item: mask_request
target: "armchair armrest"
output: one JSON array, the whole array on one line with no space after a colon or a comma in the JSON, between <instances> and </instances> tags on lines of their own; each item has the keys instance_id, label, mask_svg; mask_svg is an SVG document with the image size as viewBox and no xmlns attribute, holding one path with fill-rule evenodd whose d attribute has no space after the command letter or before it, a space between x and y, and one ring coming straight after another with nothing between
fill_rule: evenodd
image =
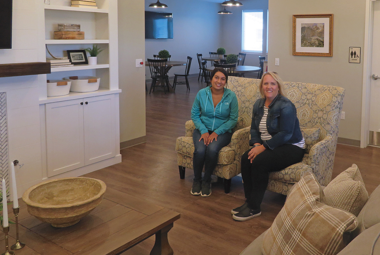
<instances>
[{"instance_id":1,"label":"armchair armrest","mask_svg":"<svg viewBox=\"0 0 380 255\"><path fill-rule=\"evenodd\" d=\"M185 136L188 137L192 137L193 135L194 129L195 131L195 126L192 120L188 120L190 121L186 121L185 126Z\"/></svg>"},{"instance_id":2,"label":"armchair armrest","mask_svg":"<svg viewBox=\"0 0 380 255\"><path fill-rule=\"evenodd\" d=\"M325 138L314 145L310 150L307 164L311 166L313 172L321 185L327 185L331 178L332 172L332 167L334 166L329 167L329 163L334 160L335 152L335 144L333 138L330 136L326 136Z\"/></svg>"},{"instance_id":3,"label":"armchair armrest","mask_svg":"<svg viewBox=\"0 0 380 255\"><path fill-rule=\"evenodd\" d=\"M233 149L235 152L235 160L239 160L240 163L240 159L245 152L249 149L249 140L250 130L250 126L246 127L238 130L233 133L229 147Z\"/></svg>"}]
</instances>

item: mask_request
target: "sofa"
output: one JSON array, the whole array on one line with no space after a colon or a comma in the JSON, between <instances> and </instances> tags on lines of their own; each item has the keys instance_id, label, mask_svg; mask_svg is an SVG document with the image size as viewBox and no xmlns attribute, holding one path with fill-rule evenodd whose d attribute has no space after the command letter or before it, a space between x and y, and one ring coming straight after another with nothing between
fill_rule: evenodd
<instances>
[{"instance_id":1,"label":"sofa","mask_svg":"<svg viewBox=\"0 0 380 255\"><path fill-rule=\"evenodd\" d=\"M311 170L322 185L327 185L331 179L339 127L340 115L342 109L344 94L344 89L339 87L316 84L297 82L284 82L287 97L294 103L297 109L297 113L305 140L306 146L306 152L302 162L292 165L281 171L277 172L271 173L267 189L274 192L287 195L289 190L301 177L304 172ZM252 114L252 108L255 101L261 97L259 88L260 80L256 79L237 77L229 77L227 87L236 93L239 104L239 119L232 136L231 143L220 151L217 165L213 174L223 179L225 184L224 189L227 194L230 190L231 178L241 173L240 164L241 156L249 149L250 129ZM194 147L192 139L192 134L195 127L193 122L190 120L185 123L185 136L177 137L176 144L177 160L179 168L180 178L184 180L185 174L185 168L193 169L193 157Z\"/></svg>"},{"instance_id":2,"label":"sofa","mask_svg":"<svg viewBox=\"0 0 380 255\"><path fill-rule=\"evenodd\" d=\"M256 255L279 254L287 254L306 255L313 252L304 252L298 247L294 247L295 253L290 252L291 246L297 246L293 243L301 243L301 236L307 236L310 241L307 246L310 249L312 242L318 243L322 242L317 238L328 239L328 234L341 234L341 240L333 245L329 244L331 248L322 247L325 251L321 253L312 253L316 254L360 255L380 255L380 240L378 240L380 233L380 185L376 188L368 198L368 194L365 189L358 167L354 165L336 177L330 184L325 187L321 186L322 196L318 199L320 206L328 207L344 215L347 223L345 227L339 226L339 231L335 232L329 231L325 234L317 233L324 228L317 217L315 217L307 223L303 222L303 225L312 225L307 234L307 227L296 233L282 228L281 232L286 234L291 237L286 240L286 235L274 237L281 243L284 248L286 245L287 252L281 251L269 244L269 248L264 248L273 238L269 232L277 229L279 220L284 220L284 213L289 197L287 199L284 206L274 221L271 227L255 239L240 255ZM294 229L293 223L286 219L288 229ZM350 177L348 182L339 177L346 175ZM300 197L297 197L297 204L301 203ZM310 212L304 215L311 216ZM293 191L291 190L289 196L291 196ZM322 203L330 204L331 206L326 205ZM349 182L351 186L345 184ZM332 188L328 186L336 186ZM372 246L374 248L372 254ZM294 188L299 185L298 183Z\"/></svg>"}]
</instances>

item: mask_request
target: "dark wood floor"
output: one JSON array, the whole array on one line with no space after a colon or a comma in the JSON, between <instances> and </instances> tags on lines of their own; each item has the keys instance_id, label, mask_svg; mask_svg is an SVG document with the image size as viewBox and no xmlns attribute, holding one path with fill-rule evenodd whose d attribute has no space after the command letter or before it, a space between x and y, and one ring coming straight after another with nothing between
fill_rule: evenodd
<instances>
[{"instance_id":1,"label":"dark wood floor","mask_svg":"<svg viewBox=\"0 0 380 255\"><path fill-rule=\"evenodd\" d=\"M193 175L192 170L186 170L186 179L180 180L176 161L175 144L176 137L184 135L184 122L190 119L190 110L197 91L205 85L197 82L197 77L191 77L191 92L186 92L185 86L178 86L175 94L158 91L146 96L146 106L147 130L146 143L122 150L122 163L91 173L86 176L101 179L106 182L108 188L124 192L143 200L148 200L156 204L180 212L182 217L176 222L169 234L169 241L175 254L188 255L237 255L253 240L268 228L283 205L285 197L271 192L266 193L262 207L262 216L246 222L237 222L232 220L230 210L244 202L243 189L240 176L233 178L231 191L228 195L224 193L222 183L214 183L211 196L206 198L192 196L189 192L192 184ZM365 149L338 144L333 177L354 163L359 166L369 192L373 191L380 182L378 171L380 164L380 149L369 147ZM154 242L152 237L122 254L129 255L140 255L149 254Z\"/></svg>"}]
</instances>

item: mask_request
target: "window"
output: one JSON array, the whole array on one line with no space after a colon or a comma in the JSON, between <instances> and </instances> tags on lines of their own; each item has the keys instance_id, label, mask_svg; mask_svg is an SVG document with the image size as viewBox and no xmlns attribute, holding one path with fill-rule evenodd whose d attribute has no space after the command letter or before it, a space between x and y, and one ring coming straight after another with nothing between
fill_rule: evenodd
<instances>
[{"instance_id":1,"label":"window","mask_svg":"<svg viewBox=\"0 0 380 255\"><path fill-rule=\"evenodd\" d=\"M267 43L268 42L264 42L264 37L267 41L267 33L264 29L266 30L267 26L264 26L264 21L266 24L266 17L264 17L264 13L261 9L256 11L243 11L242 14L242 51L247 52L267 52Z\"/></svg>"}]
</instances>

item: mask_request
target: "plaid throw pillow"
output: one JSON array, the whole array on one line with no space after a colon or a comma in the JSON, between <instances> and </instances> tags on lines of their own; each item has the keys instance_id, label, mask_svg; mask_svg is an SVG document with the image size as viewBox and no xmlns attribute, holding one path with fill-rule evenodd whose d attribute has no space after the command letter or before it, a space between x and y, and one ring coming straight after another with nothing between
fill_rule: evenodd
<instances>
[{"instance_id":1,"label":"plaid throw pillow","mask_svg":"<svg viewBox=\"0 0 380 255\"><path fill-rule=\"evenodd\" d=\"M262 250L264 255L309 254L313 255L321 254L328 255L337 254L346 244L343 239L344 234L353 231L357 226L356 217L348 212L328 206L320 202L323 195L321 187L311 172L307 172L294 187L288 197L284 206L264 236Z\"/></svg>"}]
</instances>

